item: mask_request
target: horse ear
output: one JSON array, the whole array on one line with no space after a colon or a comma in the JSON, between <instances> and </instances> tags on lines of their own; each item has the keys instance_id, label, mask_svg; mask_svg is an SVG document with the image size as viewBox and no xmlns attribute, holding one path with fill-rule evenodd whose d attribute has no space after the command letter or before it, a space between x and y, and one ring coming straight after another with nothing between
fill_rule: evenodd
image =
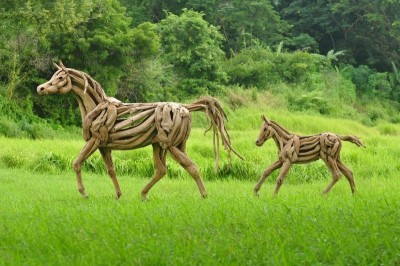
<instances>
[{"instance_id":1,"label":"horse ear","mask_svg":"<svg viewBox=\"0 0 400 266\"><path fill-rule=\"evenodd\" d=\"M53 61L53 65L59 70L62 70L62 68L54 62Z\"/></svg>"},{"instance_id":2,"label":"horse ear","mask_svg":"<svg viewBox=\"0 0 400 266\"><path fill-rule=\"evenodd\" d=\"M66 72L68 72L66 68L60 59L59 64L60 68Z\"/></svg>"}]
</instances>

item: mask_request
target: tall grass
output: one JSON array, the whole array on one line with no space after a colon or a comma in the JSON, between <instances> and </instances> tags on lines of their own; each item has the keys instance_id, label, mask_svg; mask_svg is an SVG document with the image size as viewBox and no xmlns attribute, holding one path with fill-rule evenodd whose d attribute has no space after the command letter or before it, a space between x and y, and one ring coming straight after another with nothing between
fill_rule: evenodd
<instances>
[{"instance_id":1,"label":"tall grass","mask_svg":"<svg viewBox=\"0 0 400 266\"><path fill-rule=\"evenodd\" d=\"M375 127L366 127L354 121L316 116L296 114L268 109L258 110L247 108L238 109L234 112L227 108L229 120L228 127L234 148L245 157L244 162L232 155L232 164L229 166L226 152L220 150L220 169L215 173L212 140L212 133L203 134L207 126L207 121L202 113L195 114L193 119L197 123L190 136L187 150L190 157L199 167L200 172L206 180L225 179L256 180L263 170L277 158L277 151L273 141L269 141L262 147L255 147L255 142L262 121L260 117L262 113L281 124L290 131L305 135L314 134L322 132L333 132L344 135L355 134L362 139L367 148L359 148L352 144L345 142L342 149L342 161L353 170L356 180L373 176L381 176L385 178L391 176L400 169L400 147L397 140L400 130L400 126L392 124L381 124ZM10 168L19 168L38 173L57 173L72 172L72 163L84 145L84 141L78 136L72 138L70 136L63 139L41 140L17 139L0 137L0 165ZM153 164L151 147L146 147L141 149L129 151L114 151L113 154L117 175L126 175L134 177L150 178L153 173ZM330 175L322 162L320 161L304 166L294 165L287 179L288 182L302 182L321 178L326 180ZM106 174L104 164L99 153L96 153L85 162L83 172L84 176L94 174ZM168 178L187 178L187 173L169 157L168 160Z\"/></svg>"},{"instance_id":2,"label":"tall grass","mask_svg":"<svg viewBox=\"0 0 400 266\"><path fill-rule=\"evenodd\" d=\"M232 165L228 165L226 153L221 152L220 170L214 173L212 134L204 134L206 120L203 114L194 115L195 126L188 143L188 154L198 165L210 197L202 200L195 183L179 165L168 158L168 174L149 192L149 202L140 202L140 192L153 173L151 147L130 151L115 151L113 156L123 195L119 201L113 199L113 186L106 173L100 155L96 153L84 164L83 179L90 198L84 200L77 191L75 178L71 164L85 143L78 137L65 136L49 140L16 139L0 137L0 265L199 265L326 265L396 265L400 263L399 189L400 149L398 138L399 126L385 123L376 127L366 127L354 121L288 113L271 109L260 110L239 107L234 111L227 108L230 120L228 125L234 148L245 157L245 162L233 157ZM352 197L348 182L343 178L326 197L320 194L332 178L321 160L308 165L296 165L292 168L277 198L271 197L277 172L273 174L261 189L259 198L253 197L252 188L263 170L277 158L276 147L272 141L259 148L254 145L261 122L260 113L264 113L291 131L303 134L312 134L327 131L343 134L355 134L362 138L367 148L359 148L345 141L342 151L342 159L354 172L358 193Z\"/></svg>"},{"instance_id":3,"label":"tall grass","mask_svg":"<svg viewBox=\"0 0 400 266\"><path fill-rule=\"evenodd\" d=\"M279 195L275 198L271 197L272 185L266 184L259 199L252 195L253 182L236 180L210 181L205 183L210 195L208 199L201 199L194 182L189 179L172 180L167 178L160 181L150 193L150 201L141 202L139 192L147 180L122 176L120 180L124 195L118 202L112 198L112 183L103 175L92 174L85 179L90 195L88 199L81 198L76 191L73 173L53 174L39 174L24 170L0 169L1 182L0 191L2 201L0 221L0 265L230 265L381 265L395 265L400 263L399 244L400 227L399 220L400 195L397 189L400 184L397 178L383 179L374 177L359 180L359 193L352 197L347 182L339 182L328 196L322 196L320 192L326 184L325 180L283 186Z\"/></svg>"}]
</instances>

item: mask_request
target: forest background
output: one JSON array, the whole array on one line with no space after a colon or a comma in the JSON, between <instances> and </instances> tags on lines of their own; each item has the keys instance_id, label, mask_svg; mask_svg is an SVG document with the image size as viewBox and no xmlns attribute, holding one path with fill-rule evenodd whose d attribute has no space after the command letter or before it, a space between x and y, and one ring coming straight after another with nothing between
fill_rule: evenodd
<instances>
[{"instance_id":1,"label":"forest background","mask_svg":"<svg viewBox=\"0 0 400 266\"><path fill-rule=\"evenodd\" d=\"M400 12L400 2L396 0L360 1L298 0L293 1L277 0L180 0L172 1L150 0L51 0L0 0L0 136L40 138L51 136L52 131L62 128L80 125L81 120L75 99L69 96L53 97L38 97L36 91L37 85L49 79L55 70L52 63L61 60L68 67L85 71L98 80L108 94L128 102L171 101L187 101L206 94L221 98L233 109L257 103L288 110L357 120L370 127L382 121L400 124Z\"/></svg>"}]
</instances>

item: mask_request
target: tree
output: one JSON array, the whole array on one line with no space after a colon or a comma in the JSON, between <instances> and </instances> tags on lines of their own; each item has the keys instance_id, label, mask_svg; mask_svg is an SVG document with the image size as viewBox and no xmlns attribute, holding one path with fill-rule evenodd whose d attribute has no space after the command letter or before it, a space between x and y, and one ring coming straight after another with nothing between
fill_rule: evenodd
<instances>
[{"instance_id":1,"label":"tree","mask_svg":"<svg viewBox=\"0 0 400 266\"><path fill-rule=\"evenodd\" d=\"M221 68L221 62L224 57L224 53L221 49L221 45L223 37L216 27L210 24L203 19L203 14L190 10L184 9L182 14L179 16L169 13L166 19L162 20L159 24L159 29L164 59L174 67L174 71L180 79L180 86L183 91L183 95L187 94L192 95L209 92L213 93L217 90L219 83L225 80L225 74Z\"/></svg>"},{"instance_id":2,"label":"tree","mask_svg":"<svg viewBox=\"0 0 400 266\"><path fill-rule=\"evenodd\" d=\"M206 18L211 23L215 25L219 25L226 41L225 47L225 51L232 51L237 52L244 48L249 47L260 41L267 46L278 45L281 41L285 40L285 35L289 32L290 28L289 24L281 19L279 14L275 11L269 0L255 0L251 1L233 0L228 1L215 1L219 4L213 7L213 12L209 12ZM202 1L193 1L197 3Z\"/></svg>"},{"instance_id":3,"label":"tree","mask_svg":"<svg viewBox=\"0 0 400 266\"><path fill-rule=\"evenodd\" d=\"M322 54L326 54L330 50L346 50L346 54L343 58L347 63L351 63L359 65L363 64L374 68L380 71L390 71L392 68L391 61L398 62L400 59L400 27L400 2L391 0L374 1L362 0L358 1L352 0L342 0L338 1L326 0L297 0L293 1L283 0L277 0L277 7L283 18L290 22L293 26L293 35L307 34L314 38L319 44L319 49Z\"/></svg>"},{"instance_id":4,"label":"tree","mask_svg":"<svg viewBox=\"0 0 400 266\"><path fill-rule=\"evenodd\" d=\"M51 26L51 31L48 35L51 50L55 51L55 56L65 61L69 66L85 70L98 79L108 93L112 95L116 93L118 78L122 75L127 62L127 55L132 49L133 45L131 39L130 19L124 15L125 9L121 6L117 0L75 1L61 0L56 2L53 8L54 12L58 16L50 16L48 19Z\"/></svg>"},{"instance_id":5,"label":"tree","mask_svg":"<svg viewBox=\"0 0 400 266\"><path fill-rule=\"evenodd\" d=\"M130 24L130 19L123 14L125 10L117 0L61 0L55 1L39 0L37 1L8 1L1 7L0 26L3 33L0 37L1 61L0 75L3 86L8 90L7 94L13 97L15 101L29 99L29 95L35 94L34 88L42 81L37 77L45 77L54 72L51 62L61 59L67 66L86 71L95 77L109 94L115 95L119 78L125 73L125 68L130 58L126 56L133 50L132 35ZM54 99L46 99L33 97L34 104L30 104L37 112L47 116L57 117L55 109L49 114L43 114L42 110L51 108L44 108ZM59 106L65 106L57 112L70 108L69 102L64 99L58 98Z\"/></svg>"},{"instance_id":6,"label":"tree","mask_svg":"<svg viewBox=\"0 0 400 266\"><path fill-rule=\"evenodd\" d=\"M157 32L157 26L149 22L144 22L132 30L132 41L133 47L129 56L132 57L126 69L126 74L119 84L117 97L122 100L132 102L155 101L160 101L171 100L174 98L171 91L174 86L173 74L172 74L168 65L163 64L159 57L160 49L160 38Z\"/></svg>"},{"instance_id":7,"label":"tree","mask_svg":"<svg viewBox=\"0 0 400 266\"><path fill-rule=\"evenodd\" d=\"M144 20L143 14L151 21L156 23L164 19L169 12L179 16L184 8L193 10L202 13L204 19L213 25L218 26L225 38L223 43L225 52L229 53L232 51L236 52L259 41L268 46L273 45L277 45L280 41L284 40L290 29L289 24L281 19L279 14L275 11L269 0L185 0L174 1L154 0L145 1L141 0L136 0L132 1L126 0L122 0L122 3L130 10L130 14L135 21L139 17Z\"/></svg>"}]
</instances>

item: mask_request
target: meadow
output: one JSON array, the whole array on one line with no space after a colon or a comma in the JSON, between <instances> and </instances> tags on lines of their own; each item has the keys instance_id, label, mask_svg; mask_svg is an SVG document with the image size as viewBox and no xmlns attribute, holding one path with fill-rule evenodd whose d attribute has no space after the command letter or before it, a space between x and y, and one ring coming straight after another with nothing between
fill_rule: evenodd
<instances>
[{"instance_id":1,"label":"meadow","mask_svg":"<svg viewBox=\"0 0 400 266\"><path fill-rule=\"evenodd\" d=\"M84 143L78 136L39 140L0 138L0 265L256 265L400 265L400 215L398 211L400 204L400 161L399 126L383 123L373 127L366 127L356 121L323 117L315 115L295 114L267 109L263 111L291 131L303 134L312 134L327 131L343 134L355 134L363 139L366 149L344 142L341 160L353 170L358 193L352 196L347 180L343 177L327 196L321 193L332 178L321 161L292 167L277 197L272 196L277 172L267 180L260 191L260 197L253 196L253 188L264 168L276 159L276 148L271 140L261 148L254 145L261 122L259 110L249 108L233 110L228 110L230 132L234 148L245 157L245 162L233 157L232 164L228 166L226 154L221 150L220 169L215 174L211 134L203 135L205 118L196 114L194 128L188 143L188 154L198 165L209 194L208 199L202 199L193 180L172 160L168 159L168 174L149 193L149 201L141 202L140 191L149 180L153 172L150 148L114 153L115 164L123 195L118 201L114 199L113 185L106 174L100 156L96 153L84 166L83 179L90 198L84 200L78 192L71 164Z\"/></svg>"}]
</instances>

